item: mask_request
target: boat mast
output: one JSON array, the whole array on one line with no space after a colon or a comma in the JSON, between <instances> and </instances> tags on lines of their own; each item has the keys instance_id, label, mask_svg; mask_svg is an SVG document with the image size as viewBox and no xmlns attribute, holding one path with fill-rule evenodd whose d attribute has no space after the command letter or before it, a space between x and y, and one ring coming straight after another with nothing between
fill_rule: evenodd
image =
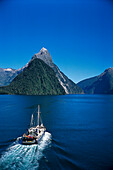
<instances>
[{"instance_id":1,"label":"boat mast","mask_svg":"<svg viewBox=\"0 0 113 170\"><path fill-rule=\"evenodd\" d=\"M33 126L33 115L32 113L31 120L31 126Z\"/></svg>"},{"instance_id":2,"label":"boat mast","mask_svg":"<svg viewBox=\"0 0 113 170\"><path fill-rule=\"evenodd\" d=\"M39 125L39 118L40 114L39 116L40 112L40 105L38 105L38 127Z\"/></svg>"}]
</instances>

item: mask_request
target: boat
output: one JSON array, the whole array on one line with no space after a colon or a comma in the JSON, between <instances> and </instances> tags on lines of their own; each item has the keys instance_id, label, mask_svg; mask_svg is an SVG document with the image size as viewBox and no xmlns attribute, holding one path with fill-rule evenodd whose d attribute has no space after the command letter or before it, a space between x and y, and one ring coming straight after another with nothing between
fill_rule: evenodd
<instances>
[{"instance_id":1,"label":"boat","mask_svg":"<svg viewBox=\"0 0 113 170\"><path fill-rule=\"evenodd\" d=\"M40 116L40 105L38 105L37 120L37 124L35 127L34 124L35 123L33 119L33 113L31 117L31 122L30 127L27 131L27 134L24 133L22 137L22 144L27 145L38 144L41 140L45 133L46 129L43 124Z\"/></svg>"}]
</instances>

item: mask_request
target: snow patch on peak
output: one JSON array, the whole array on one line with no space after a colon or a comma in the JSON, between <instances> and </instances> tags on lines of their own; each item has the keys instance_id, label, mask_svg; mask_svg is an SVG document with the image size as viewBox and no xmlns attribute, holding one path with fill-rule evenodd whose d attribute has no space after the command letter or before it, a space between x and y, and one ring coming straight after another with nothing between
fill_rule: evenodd
<instances>
[{"instance_id":1,"label":"snow patch on peak","mask_svg":"<svg viewBox=\"0 0 113 170\"><path fill-rule=\"evenodd\" d=\"M44 51L42 52L49 51L47 49L43 47L40 51Z\"/></svg>"},{"instance_id":2,"label":"snow patch on peak","mask_svg":"<svg viewBox=\"0 0 113 170\"><path fill-rule=\"evenodd\" d=\"M4 69L4 71L13 71L13 69L11 68L6 68L8 69Z\"/></svg>"}]
</instances>

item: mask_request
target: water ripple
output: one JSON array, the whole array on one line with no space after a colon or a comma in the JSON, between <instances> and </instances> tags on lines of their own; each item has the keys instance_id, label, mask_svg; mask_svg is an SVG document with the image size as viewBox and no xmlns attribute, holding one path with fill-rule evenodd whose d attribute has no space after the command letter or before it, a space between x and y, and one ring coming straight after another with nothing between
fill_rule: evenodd
<instances>
[{"instance_id":1,"label":"water ripple","mask_svg":"<svg viewBox=\"0 0 113 170\"><path fill-rule=\"evenodd\" d=\"M51 142L51 134L47 132L45 132L45 136L44 134L42 141L37 145L23 145L19 144L19 138L3 153L0 159L0 168L3 169L9 169L7 170L14 169L22 169L20 170L29 169L37 169L39 166L39 160L44 156L43 154L43 150L50 146Z\"/></svg>"}]
</instances>

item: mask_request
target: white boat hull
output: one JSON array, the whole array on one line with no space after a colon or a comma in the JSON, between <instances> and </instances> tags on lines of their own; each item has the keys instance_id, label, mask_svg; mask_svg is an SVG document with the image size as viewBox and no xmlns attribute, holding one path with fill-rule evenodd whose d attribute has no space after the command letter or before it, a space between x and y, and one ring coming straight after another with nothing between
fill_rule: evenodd
<instances>
[{"instance_id":1,"label":"white boat hull","mask_svg":"<svg viewBox=\"0 0 113 170\"><path fill-rule=\"evenodd\" d=\"M34 138L30 140L29 138L29 140L27 139L25 140L24 136L22 139L22 144L25 145L39 144L44 135L46 130L44 131L42 131L44 132L39 135L41 136L33 137Z\"/></svg>"}]
</instances>

